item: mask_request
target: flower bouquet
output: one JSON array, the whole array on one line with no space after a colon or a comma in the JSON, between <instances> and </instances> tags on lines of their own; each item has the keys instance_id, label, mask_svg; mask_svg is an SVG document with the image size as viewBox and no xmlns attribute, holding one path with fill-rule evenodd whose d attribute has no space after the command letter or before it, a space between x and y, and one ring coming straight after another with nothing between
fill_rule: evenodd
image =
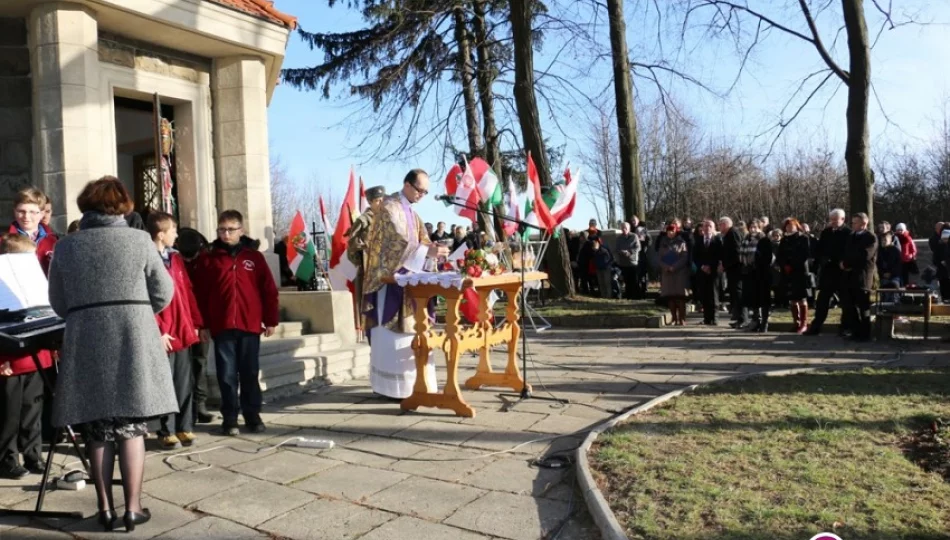
<instances>
[{"instance_id":1,"label":"flower bouquet","mask_svg":"<svg viewBox=\"0 0 950 540\"><path fill-rule=\"evenodd\" d=\"M504 273L506 269L496 254L482 249L469 249L464 252L464 257L456 260L455 265L459 272L470 277L476 278L486 275L498 275Z\"/></svg>"}]
</instances>

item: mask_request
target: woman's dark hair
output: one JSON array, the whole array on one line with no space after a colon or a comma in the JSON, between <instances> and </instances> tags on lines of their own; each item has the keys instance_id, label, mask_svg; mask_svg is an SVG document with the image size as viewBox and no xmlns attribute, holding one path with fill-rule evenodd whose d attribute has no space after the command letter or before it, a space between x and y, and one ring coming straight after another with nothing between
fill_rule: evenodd
<instances>
[{"instance_id":1,"label":"woman's dark hair","mask_svg":"<svg viewBox=\"0 0 950 540\"><path fill-rule=\"evenodd\" d=\"M113 176L105 176L97 180L88 183L77 198L78 207L83 213L92 211L115 216L125 216L134 210L134 203L127 189L119 179Z\"/></svg>"}]
</instances>

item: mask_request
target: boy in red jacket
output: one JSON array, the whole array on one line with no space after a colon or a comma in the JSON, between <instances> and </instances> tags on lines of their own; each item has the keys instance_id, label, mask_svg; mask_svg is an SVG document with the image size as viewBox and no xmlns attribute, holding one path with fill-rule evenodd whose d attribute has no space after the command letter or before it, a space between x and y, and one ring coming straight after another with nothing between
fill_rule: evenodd
<instances>
[{"instance_id":1,"label":"boy in red jacket","mask_svg":"<svg viewBox=\"0 0 950 540\"><path fill-rule=\"evenodd\" d=\"M156 316L157 321L168 357L180 413L162 417L159 438L164 449L175 449L181 446L191 446L196 438L193 432L193 393L194 383L190 352L190 347L199 341L199 330L202 326L202 319L182 257L172 248L177 238L177 222L172 215L162 212L153 212L148 216L147 228L175 284L175 292L171 304Z\"/></svg>"},{"instance_id":2,"label":"boy in red jacket","mask_svg":"<svg viewBox=\"0 0 950 540\"><path fill-rule=\"evenodd\" d=\"M0 357L0 402L2 406L0 414L0 478L19 479L30 473L42 474L44 469L41 454L41 422L44 390L42 378L38 372L32 356L18 357ZM5 235L0 248L0 253L32 253L37 248L29 238L15 233ZM45 370L53 365L49 350L37 353L42 366ZM19 464L19 455L22 451L25 468Z\"/></svg>"},{"instance_id":3,"label":"boy in red jacket","mask_svg":"<svg viewBox=\"0 0 950 540\"><path fill-rule=\"evenodd\" d=\"M265 258L258 250L259 243L243 235L243 215L235 210L226 210L219 215L217 237L210 252L199 258L197 289L205 327L203 338L213 337L218 382L221 396L222 429L225 435L238 436L237 417L241 413L249 430L254 433L264 432L266 428L260 416L262 401L259 379L260 334L272 336L278 323L278 292Z\"/></svg>"}]
</instances>

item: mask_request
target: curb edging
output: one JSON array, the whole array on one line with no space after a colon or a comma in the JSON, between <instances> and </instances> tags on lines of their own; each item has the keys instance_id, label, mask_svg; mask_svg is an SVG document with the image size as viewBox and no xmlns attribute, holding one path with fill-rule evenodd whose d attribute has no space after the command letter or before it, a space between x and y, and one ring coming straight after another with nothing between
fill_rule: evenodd
<instances>
[{"instance_id":1,"label":"curb edging","mask_svg":"<svg viewBox=\"0 0 950 540\"><path fill-rule=\"evenodd\" d=\"M846 364L777 370L748 373L724 377L707 383L697 384L669 392L611 418L594 427L575 452L575 459L577 480L590 513L601 534L603 540L629 540L624 529L617 520L606 499L596 483L591 472L587 453L599 435L633 416L647 411L674 398L701 388L755 377L792 375L820 371L852 370L862 368L886 366L900 361L901 353L898 358L869 364Z\"/></svg>"}]
</instances>

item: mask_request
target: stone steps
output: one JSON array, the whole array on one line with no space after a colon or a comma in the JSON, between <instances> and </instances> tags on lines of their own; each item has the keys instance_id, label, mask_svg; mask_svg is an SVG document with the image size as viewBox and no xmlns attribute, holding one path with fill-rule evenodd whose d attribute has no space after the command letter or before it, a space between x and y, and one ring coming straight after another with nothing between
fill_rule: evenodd
<instances>
[{"instance_id":1,"label":"stone steps","mask_svg":"<svg viewBox=\"0 0 950 540\"><path fill-rule=\"evenodd\" d=\"M304 334L304 324L299 322L281 322L273 336L262 339L260 351L260 383L266 399L271 400L300 392L310 384L337 384L351 379L369 377L370 349L366 343L344 344L338 334L330 333ZM213 358L209 358L209 396L216 402L220 397L216 378Z\"/></svg>"},{"instance_id":2,"label":"stone steps","mask_svg":"<svg viewBox=\"0 0 950 540\"><path fill-rule=\"evenodd\" d=\"M275 334L268 338L262 336L262 345L265 343L285 338L298 337L304 335L304 325L300 322L280 322L275 330Z\"/></svg>"},{"instance_id":3,"label":"stone steps","mask_svg":"<svg viewBox=\"0 0 950 540\"><path fill-rule=\"evenodd\" d=\"M294 392L294 388L304 386L315 380L320 380L333 384L360 377L367 377L369 372L370 349L366 344L355 344L341 347L335 350L311 357L277 355L266 363L261 364L261 388L267 392L269 398L273 399L275 390L284 395Z\"/></svg>"}]
</instances>

